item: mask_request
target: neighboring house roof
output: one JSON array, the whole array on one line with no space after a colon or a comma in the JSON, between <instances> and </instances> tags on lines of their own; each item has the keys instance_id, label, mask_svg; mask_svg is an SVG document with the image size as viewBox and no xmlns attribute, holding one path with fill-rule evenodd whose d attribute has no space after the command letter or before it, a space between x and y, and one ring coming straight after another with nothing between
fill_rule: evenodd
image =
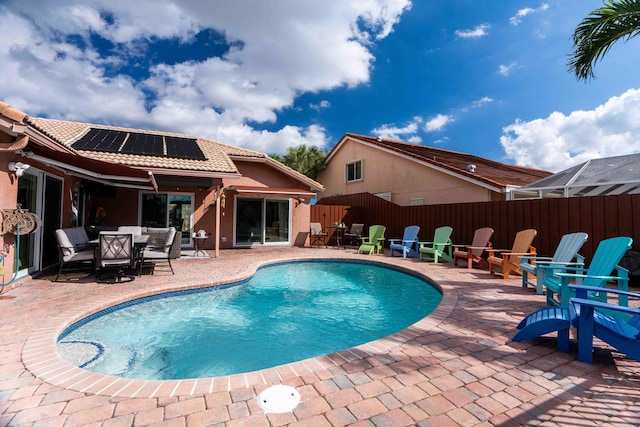
<instances>
[{"instance_id":1,"label":"neighboring house roof","mask_svg":"<svg viewBox=\"0 0 640 427\"><path fill-rule=\"evenodd\" d=\"M443 149L362 135L347 133L342 138L328 154L325 160L326 164L347 140L355 141L386 152L409 159L424 165L459 177L469 181L474 181L480 185L492 187L496 191L509 187L518 187L551 175L551 172L502 163L469 154Z\"/></svg>"},{"instance_id":2,"label":"neighboring house roof","mask_svg":"<svg viewBox=\"0 0 640 427\"><path fill-rule=\"evenodd\" d=\"M526 198L588 196L616 194L633 194L640 193L640 153L620 156L593 159L529 184L518 189L514 195L518 198Z\"/></svg>"},{"instance_id":3,"label":"neighboring house roof","mask_svg":"<svg viewBox=\"0 0 640 427\"><path fill-rule=\"evenodd\" d=\"M157 173L167 172L174 173L179 170L181 175L190 176L211 176L226 177L241 176L233 161L255 161L267 164L303 183L316 191L320 191L324 189L321 184L290 168L270 158L266 154L229 145L191 135L76 122L43 118L28 118L28 123L38 129L61 142L65 146L76 151L82 156L98 160L137 167L151 168ZM162 140L175 139L187 144L193 142L202 153L204 157L190 156L183 157L169 155L165 152L150 156L145 150L145 146L139 145L137 152L122 152L122 146L118 149L99 147L92 149L77 148L75 145L91 132L103 130L107 133L121 133L126 134L125 138L140 134L151 137L157 137Z\"/></svg>"}]
</instances>

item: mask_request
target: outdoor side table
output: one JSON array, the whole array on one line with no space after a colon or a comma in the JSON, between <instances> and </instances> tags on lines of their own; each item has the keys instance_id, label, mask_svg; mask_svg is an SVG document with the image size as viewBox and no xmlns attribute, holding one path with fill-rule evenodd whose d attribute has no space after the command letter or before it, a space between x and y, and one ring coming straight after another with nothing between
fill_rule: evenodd
<instances>
[{"instance_id":1,"label":"outdoor side table","mask_svg":"<svg viewBox=\"0 0 640 427\"><path fill-rule=\"evenodd\" d=\"M192 237L194 241L195 250L192 256L193 257L199 256L201 255L205 257L209 257L208 253L204 250L204 244L208 237L209 236L195 236L193 237Z\"/></svg>"}]
</instances>

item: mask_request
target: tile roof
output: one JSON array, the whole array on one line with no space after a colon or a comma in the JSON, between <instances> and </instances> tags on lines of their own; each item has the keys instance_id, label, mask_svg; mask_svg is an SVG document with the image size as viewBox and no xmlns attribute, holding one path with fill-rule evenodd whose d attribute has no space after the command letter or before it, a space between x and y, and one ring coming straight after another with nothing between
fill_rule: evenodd
<instances>
[{"instance_id":1,"label":"tile roof","mask_svg":"<svg viewBox=\"0 0 640 427\"><path fill-rule=\"evenodd\" d=\"M551 175L552 172L502 163L469 154L417 144L412 144L399 141L387 140L369 136L347 133L341 140L348 138L368 143L376 146L414 159L438 167L483 183L499 187L525 185ZM469 165L475 165L475 172L468 170ZM328 153L328 159L332 153ZM334 149L340 145L339 143Z\"/></svg>"},{"instance_id":2,"label":"tile roof","mask_svg":"<svg viewBox=\"0 0 640 427\"><path fill-rule=\"evenodd\" d=\"M267 156L261 153L230 146L205 139L183 134L145 130L103 125L67 121L54 119L36 118L29 118L29 123L46 134L57 139L66 146L70 147L91 129L107 129L128 132L144 133L146 134L192 138L197 140L197 144L205 155L208 160L197 160L146 155L128 154L83 150L76 150L83 156L108 162L140 167L148 167L189 171L215 172L237 174L238 170L229 155L239 155L247 157L262 158Z\"/></svg>"},{"instance_id":3,"label":"tile roof","mask_svg":"<svg viewBox=\"0 0 640 427\"><path fill-rule=\"evenodd\" d=\"M76 153L84 157L110 163L142 168L156 168L166 170L175 170L176 174L187 175L189 171L196 173L219 173L225 176L234 175L240 175L234 161L246 160L263 162L305 184L315 191L321 191L325 188L318 182L262 153L190 135L87 123L45 118L30 117L25 113L15 109L5 102L0 101L0 116L5 117L13 121L27 125L50 138L59 146L72 153ZM126 132L194 139L205 156L207 160L200 160L160 156L129 154L74 149L72 145L86 134L91 129L105 129Z\"/></svg>"}]
</instances>

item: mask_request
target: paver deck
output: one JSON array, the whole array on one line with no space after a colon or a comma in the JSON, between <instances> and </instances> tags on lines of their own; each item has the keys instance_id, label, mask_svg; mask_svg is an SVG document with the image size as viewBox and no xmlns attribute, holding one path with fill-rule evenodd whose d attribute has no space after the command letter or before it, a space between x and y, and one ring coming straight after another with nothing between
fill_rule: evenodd
<instances>
[{"instance_id":1,"label":"paver deck","mask_svg":"<svg viewBox=\"0 0 640 427\"><path fill-rule=\"evenodd\" d=\"M91 276L77 276L78 280L54 283L47 277L33 279L0 293L0 426L238 426L446 426L451 425L640 426L640 365L599 342L593 365L577 362L575 342L569 354L555 351L555 338L545 337L525 343L511 343L516 325L526 314L545 305L544 297L520 286L519 277L508 280L490 276L487 270L474 270L407 259L358 255L352 250L297 248L257 248L222 251L217 259L182 258L173 262L176 275L162 274L141 277L127 284L96 284ZM435 312L418 323L391 336L349 350L244 375L180 381L135 381L99 375L76 368L59 358L55 350L55 338L70 323L90 313L128 299L171 289L233 282L251 276L259 266L269 262L306 258L363 258L404 267L429 276L443 288L443 300ZM303 400L291 413L265 414L255 399L262 390L277 383L296 387Z\"/></svg>"}]
</instances>

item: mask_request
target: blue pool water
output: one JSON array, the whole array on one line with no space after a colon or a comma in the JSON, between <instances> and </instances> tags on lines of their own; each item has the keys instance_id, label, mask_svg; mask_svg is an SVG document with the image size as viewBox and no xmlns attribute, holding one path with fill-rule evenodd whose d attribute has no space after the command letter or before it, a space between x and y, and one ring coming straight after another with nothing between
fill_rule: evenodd
<instances>
[{"instance_id":1,"label":"blue pool water","mask_svg":"<svg viewBox=\"0 0 640 427\"><path fill-rule=\"evenodd\" d=\"M171 293L132 301L98 313L71 326L58 339L58 350L67 360L91 371L130 378L151 379L177 379L219 376L252 371L347 349L394 333L425 317L437 306L441 299L440 291L421 278L404 272L367 263L326 261L304 261L279 264L261 268L251 279L229 286Z\"/></svg>"}]
</instances>

